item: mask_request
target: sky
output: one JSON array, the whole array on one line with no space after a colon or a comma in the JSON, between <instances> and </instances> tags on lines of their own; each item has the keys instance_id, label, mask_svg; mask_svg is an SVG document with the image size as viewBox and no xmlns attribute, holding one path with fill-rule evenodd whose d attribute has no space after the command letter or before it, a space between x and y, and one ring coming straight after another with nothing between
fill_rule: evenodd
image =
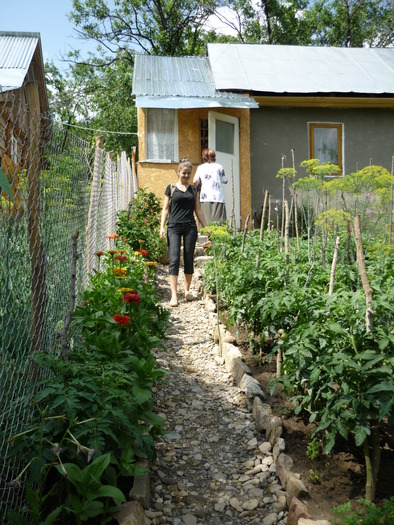
<instances>
[{"instance_id":1,"label":"sky","mask_svg":"<svg viewBox=\"0 0 394 525\"><path fill-rule=\"evenodd\" d=\"M83 55L96 47L92 44L88 44L82 41L77 38L72 25L68 20L67 15L72 10L72 0L0 0L0 31L14 31L39 32L41 36L41 43L44 61L51 60L55 62L56 66L60 69L67 69L67 64L61 61L61 56L74 49L81 49Z\"/></svg>"},{"instance_id":2,"label":"sky","mask_svg":"<svg viewBox=\"0 0 394 525\"><path fill-rule=\"evenodd\" d=\"M69 51L76 49L81 50L82 56L86 56L88 51L94 51L96 47L95 42L88 42L78 39L72 25L66 15L72 11L72 0L0 0L0 31L12 31L39 32L41 36L41 43L44 61L51 60L61 70L66 70L69 65L61 59ZM209 27L224 33L229 33L228 27L222 25L216 20L212 19Z\"/></svg>"}]
</instances>

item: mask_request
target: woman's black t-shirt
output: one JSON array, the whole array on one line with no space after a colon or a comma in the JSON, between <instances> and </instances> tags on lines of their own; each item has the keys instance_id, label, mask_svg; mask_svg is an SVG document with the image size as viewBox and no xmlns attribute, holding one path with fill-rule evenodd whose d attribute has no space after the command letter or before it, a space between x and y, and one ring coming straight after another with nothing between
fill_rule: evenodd
<instances>
[{"instance_id":1,"label":"woman's black t-shirt","mask_svg":"<svg viewBox=\"0 0 394 525\"><path fill-rule=\"evenodd\" d=\"M195 222L194 216L195 200L194 193L192 187L189 185L186 191L184 192L176 187L171 198L171 185L169 184L165 191L165 195L171 199L170 211L170 215L168 223L169 226L179 223L186 223Z\"/></svg>"}]
</instances>

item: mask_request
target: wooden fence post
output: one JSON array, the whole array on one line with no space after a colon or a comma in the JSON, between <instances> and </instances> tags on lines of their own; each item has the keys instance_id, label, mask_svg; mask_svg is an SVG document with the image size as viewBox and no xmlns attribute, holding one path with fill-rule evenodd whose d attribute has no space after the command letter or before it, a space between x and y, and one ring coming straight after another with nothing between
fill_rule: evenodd
<instances>
[{"instance_id":1,"label":"wooden fence post","mask_svg":"<svg viewBox=\"0 0 394 525\"><path fill-rule=\"evenodd\" d=\"M26 90L29 109L29 148L27 173L28 177L28 219L29 251L32 274L31 279L31 302L30 325L30 355L42 348L47 300L46 291L46 257L40 234L40 187L41 149L40 106L38 82L29 82L26 86ZM39 368L32 362L30 366L29 376L31 383L39 378Z\"/></svg>"},{"instance_id":2,"label":"wooden fence post","mask_svg":"<svg viewBox=\"0 0 394 525\"><path fill-rule=\"evenodd\" d=\"M86 231L86 273L89 274L92 269L92 257L95 247L96 239L97 217L99 194L102 171L103 161L102 149L103 143L103 137L98 137L96 140L96 144L94 166L93 178L91 186L90 201Z\"/></svg>"}]
</instances>

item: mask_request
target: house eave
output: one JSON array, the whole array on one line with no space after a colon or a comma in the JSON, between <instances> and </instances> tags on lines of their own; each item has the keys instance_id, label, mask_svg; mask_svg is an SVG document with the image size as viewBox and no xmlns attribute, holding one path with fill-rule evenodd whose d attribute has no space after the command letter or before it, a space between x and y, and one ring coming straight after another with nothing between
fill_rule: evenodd
<instances>
[{"instance_id":1,"label":"house eave","mask_svg":"<svg viewBox=\"0 0 394 525\"><path fill-rule=\"evenodd\" d=\"M285 94L253 94L253 99L258 103L260 107L268 106L285 107L312 107L335 108L369 108L394 109L394 95L384 96L358 95L328 94L330 95L314 94L303 95Z\"/></svg>"}]
</instances>

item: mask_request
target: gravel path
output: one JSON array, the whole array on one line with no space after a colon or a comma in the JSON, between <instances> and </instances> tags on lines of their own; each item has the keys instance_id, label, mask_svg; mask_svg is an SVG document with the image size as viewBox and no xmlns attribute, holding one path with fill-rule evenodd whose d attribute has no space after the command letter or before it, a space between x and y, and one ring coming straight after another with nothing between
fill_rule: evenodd
<instances>
[{"instance_id":1,"label":"gravel path","mask_svg":"<svg viewBox=\"0 0 394 525\"><path fill-rule=\"evenodd\" d=\"M217 345L213 341L209 318L202 300L187 302L181 300L178 308L168 307L169 293L167 268L158 266L156 276L163 305L171 311L171 324L166 342L167 351L156 352L157 365L168 372L166 382L160 382L154 390L155 403L158 413L165 419L167 433L157 445L158 456L151 472L151 508L144 512L150 524L195 525L199 524L218 525L254 524L263 525L285 525L287 517L285 492L275 474L275 466L270 445L256 429L252 416L246 407L245 395L233 382L231 375L226 371ZM194 292L197 296L198 281L193 281ZM180 275L179 290L183 290L183 281Z\"/></svg>"}]
</instances>

